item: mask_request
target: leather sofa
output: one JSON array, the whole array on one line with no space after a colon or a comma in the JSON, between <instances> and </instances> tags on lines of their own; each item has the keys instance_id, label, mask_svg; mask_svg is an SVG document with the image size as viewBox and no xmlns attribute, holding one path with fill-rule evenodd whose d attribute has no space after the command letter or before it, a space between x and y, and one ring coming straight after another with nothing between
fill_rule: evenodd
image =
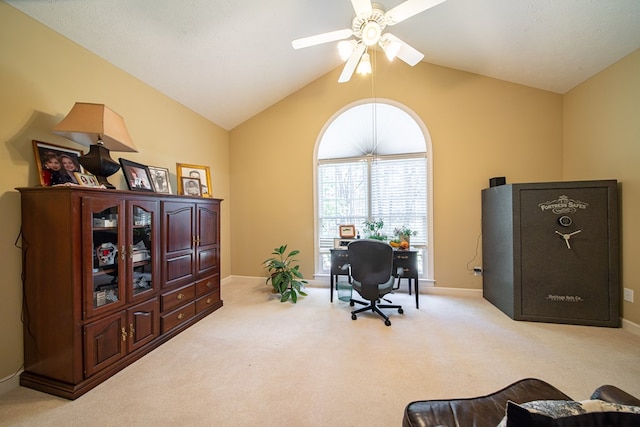
<instances>
[{"instance_id":1,"label":"leather sofa","mask_svg":"<svg viewBox=\"0 0 640 427\"><path fill-rule=\"evenodd\" d=\"M406 406L403 419L403 427L434 427L438 426L455 427L494 427L498 425L505 415L507 402L524 403L537 400L572 400L571 398L553 386L539 379L528 378L516 382L500 390L485 396L470 398L414 401ZM590 399L599 399L608 402L634 406L640 406L640 399L633 396L614 386L604 385L597 388L592 395Z\"/></svg>"}]
</instances>

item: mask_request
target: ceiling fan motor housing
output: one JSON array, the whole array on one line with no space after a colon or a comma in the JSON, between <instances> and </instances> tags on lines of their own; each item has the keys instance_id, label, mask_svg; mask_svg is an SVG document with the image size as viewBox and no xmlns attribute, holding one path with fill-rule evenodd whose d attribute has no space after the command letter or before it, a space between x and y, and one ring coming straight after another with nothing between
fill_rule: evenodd
<instances>
[{"instance_id":1,"label":"ceiling fan motor housing","mask_svg":"<svg viewBox=\"0 0 640 427\"><path fill-rule=\"evenodd\" d=\"M368 16L356 16L352 22L352 31L355 36L362 39L364 43L370 46L375 45L378 41L386 25L385 14L384 10L377 4L373 4L373 8L371 14Z\"/></svg>"}]
</instances>

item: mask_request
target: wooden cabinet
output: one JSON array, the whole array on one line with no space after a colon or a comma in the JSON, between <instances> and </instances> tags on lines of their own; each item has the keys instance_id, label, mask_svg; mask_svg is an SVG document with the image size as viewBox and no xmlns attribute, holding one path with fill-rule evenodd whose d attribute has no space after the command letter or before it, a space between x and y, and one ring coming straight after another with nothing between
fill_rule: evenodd
<instances>
[{"instance_id":1,"label":"wooden cabinet","mask_svg":"<svg viewBox=\"0 0 640 427\"><path fill-rule=\"evenodd\" d=\"M162 262L161 329L163 333L186 323L195 315L211 310L220 304L219 251L219 203L179 201L162 201Z\"/></svg>"},{"instance_id":2,"label":"wooden cabinet","mask_svg":"<svg viewBox=\"0 0 640 427\"><path fill-rule=\"evenodd\" d=\"M25 367L21 377L21 385L70 399L75 399L200 319L221 307L219 267L219 218L220 200L170 195L77 187L20 188L22 203L22 232L24 295L24 349Z\"/></svg>"}]
</instances>

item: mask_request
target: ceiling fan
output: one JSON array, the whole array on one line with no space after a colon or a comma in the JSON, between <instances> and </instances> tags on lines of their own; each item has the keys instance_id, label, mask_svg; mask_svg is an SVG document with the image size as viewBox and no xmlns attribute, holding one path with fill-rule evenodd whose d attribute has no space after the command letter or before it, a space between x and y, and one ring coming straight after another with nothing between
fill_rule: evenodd
<instances>
[{"instance_id":1,"label":"ceiling fan","mask_svg":"<svg viewBox=\"0 0 640 427\"><path fill-rule=\"evenodd\" d=\"M382 6L369 0L351 0L356 15L353 19L351 28L339 30L293 40L292 45L294 49L298 49L335 41L342 40L340 50L346 46L349 51L345 65L339 79L340 83L349 81L353 73L360 62L369 62L369 57L367 51L369 47L373 47L378 43L389 59L397 57L411 66L417 65L425 56L417 50L390 33L382 33L387 26L392 26L441 3L446 0L407 0L395 7L385 12ZM345 40L354 35L357 39Z\"/></svg>"}]
</instances>

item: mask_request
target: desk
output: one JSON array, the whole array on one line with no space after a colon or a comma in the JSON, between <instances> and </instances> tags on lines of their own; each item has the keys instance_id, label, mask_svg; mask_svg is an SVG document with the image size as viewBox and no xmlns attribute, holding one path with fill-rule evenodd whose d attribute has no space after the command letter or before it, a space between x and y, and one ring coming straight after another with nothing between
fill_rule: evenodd
<instances>
[{"instance_id":1,"label":"desk","mask_svg":"<svg viewBox=\"0 0 640 427\"><path fill-rule=\"evenodd\" d=\"M408 281L409 288L409 295L411 295L412 289L412 280L413 283L416 301L416 308L419 308L419 286L417 262L418 251L412 250L393 250L393 268L394 274L400 268L402 268L402 274L398 276L398 288L401 280L405 277ZM331 294L330 299L332 303L334 291L337 287L338 276L348 276L348 269L342 268L349 263L348 258L348 251L344 249L331 249L331 261L330 288Z\"/></svg>"}]
</instances>

